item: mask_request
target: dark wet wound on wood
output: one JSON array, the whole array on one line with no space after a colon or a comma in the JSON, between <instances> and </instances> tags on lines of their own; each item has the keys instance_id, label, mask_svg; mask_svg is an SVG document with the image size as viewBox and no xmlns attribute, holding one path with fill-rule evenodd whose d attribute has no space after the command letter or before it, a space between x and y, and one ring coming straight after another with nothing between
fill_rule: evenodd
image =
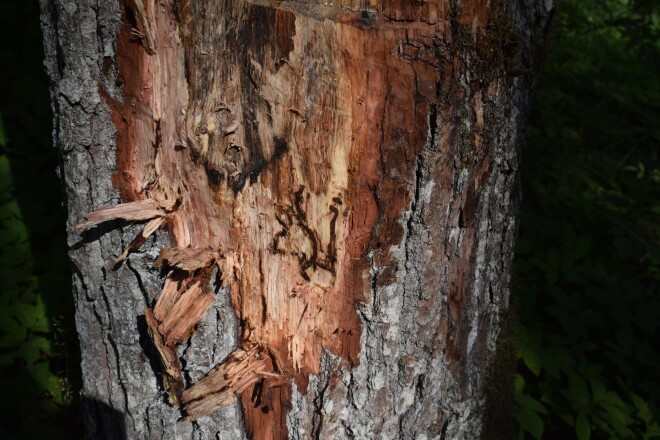
<instances>
[{"instance_id":1,"label":"dark wet wound on wood","mask_svg":"<svg viewBox=\"0 0 660 440\"><path fill-rule=\"evenodd\" d=\"M79 227L84 228L112 219L148 222L143 232L124 251L117 265L159 228L166 226L176 247L162 250L158 263L167 273L163 289L156 302L145 310L149 331L162 363L163 384L173 405L180 405L187 418L196 419L232 402L237 393L243 404L247 434L252 438L284 438L292 385L305 394L309 375L319 372L322 350L327 349L351 366L359 361L361 323L356 306L371 297L372 266L380 267L379 285L394 283L390 247L399 245L403 236L402 213L410 209L417 156L429 139L429 108L435 101L443 80L452 74L451 62L435 55L436 38L449 36L449 1L402 2L400 6L370 2L357 9L352 2L329 8L307 2L179 1L126 0L117 45L118 86L124 91L120 100L103 91L117 129L117 169L113 182L125 203L89 214ZM185 388L176 346L190 337L214 300L210 282L213 271L219 270L242 326L242 345L203 379ZM487 22L487 1L463 2L459 20L476 29Z\"/></svg>"}]
</instances>

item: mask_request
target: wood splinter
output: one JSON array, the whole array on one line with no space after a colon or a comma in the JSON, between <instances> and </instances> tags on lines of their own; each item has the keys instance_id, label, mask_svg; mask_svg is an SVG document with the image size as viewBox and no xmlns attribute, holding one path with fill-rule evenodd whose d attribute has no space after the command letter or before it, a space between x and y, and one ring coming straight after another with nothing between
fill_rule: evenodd
<instances>
[{"instance_id":1,"label":"wood splinter","mask_svg":"<svg viewBox=\"0 0 660 440\"><path fill-rule=\"evenodd\" d=\"M264 389L272 388L287 383L289 379L289 375L273 372L276 363L272 357L269 350L255 344L249 351L238 349L231 353L226 360L210 371L208 375L185 390L182 395L184 410L187 420L196 420L232 403L235 394L240 394L247 390L250 386L261 383L261 387L256 387L252 397L255 406L260 406L264 411L268 411L267 397ZM263 386L268 380L268 386Z\"/></svg>"},{"instance_id":2,"label":"wood splinter","mask_svg":"<svg viewBox=\"0 0 660 440\"><path fill-rule=\"evenodd\" d=\"M179 406L181 401L182 391L184 386L180 363L174 348L165 344L164 340L158 330L158 324L153 315L152 309L146 307L145 312L145 317L148 328L148 332L158 353L163 373L163 387L168 395L169 403L174 406Z\"/></svg>"},{"instance_id":3,"label":"wood splinter","mask_svg":"<svg viewBox=\"0 0 660 440\"><path fill-rule=\"evenodd\" d=\"M115 268L123 262L130 254L138 249L145 243L147 239L161 227L165 221L165 217L158 217L149 221L142 230L131 242L126 248L122 254L115 260L114 266Z\"/></svg>"},{"instance_id":4,"label":"wood splinter","mask_svg":"<svg viewBox=\"0 0 660 440\"><path fill-rule=\"evenodd\" d=\"M191 337L196 327L203 318L213 302L214 296L208 286L209 278L208 273L203 273L195 279L188 278L178 270L172 270L166 279L164 286L156 301L154 308L145 308L145 317L148 328L148 332L158 353L163 373L163 388L168 394L170 404L179 406L181 401L181 394L184 386L180 363L176 351L177 345Z\"/></svg>"},{"instance_id":5,"label":"wood splinter","mask_svg":"<svg viewBox=\"0 0 660 440\"><path fill-rule=\"evenodd\" d=\"M108 207L86 214L84 221L77 224L75 228L79 230L84 230L97 225L108 221L120 219L128 221L144 221L159 217L163 217L175 207L173 206L163 205L152 199L148 198L146 199L123 203Z\"/></svg>"},{"instance_id":6,"label":"wood splinter","mask_svg":"<svg viewBox=\"0 0 660 440\"><path fill-rule=\"evenodd\" d=\"M175 248L164 248L160 250L160 255L155 264L156 267L168 266L189 272L198 269L210 266L214 262L220 259L220 253L209 248Z\"/></svg>"},{"instance_id":7,"label":"wood splinter","mask_svg":"<svg viewBox=\"0 0 660 440\"><path fill-rule=\"evenodd\" d=\"M166 216L178 206L179 200L172 201L166 198L158 201L151 198L124 203L108 207L86 214L83 221L74 226L79 230L85 230L105 222L119 219L129 221L149 221L115 261L113 267L116 268L133 252L140 248L150 236L163 226L166 220Z\"/></svg>"},{"instance_id":8,"label":"wood splinter","mask_svg":"<svg viewBox=\"0 0 660 440\"><path fill-rule=\"evenodd\" d=\"M163 377L163 387L168 394L170 403L176 406L181 406L184 385L179 360L176 354L176 346L191 337L197 326L206 314L214 300L214 296L209 286L213 265L221 259L220 252L208 248L162 248L159 258L155 263L155 267L167 267L169 272L162 290L157 299L153 309L145 308L145 314L150 336L158 352L162 367ZM260 362L257 367L262 371L267 366ZM231 400L231 393L226 399Z\"/></svg>"},{"instance_id":9,"label":"wood splinter","mask_svg":"<svg viewBox=\"0 0 660 440\"><path fill-rule=\"evenodd\" d=\"M240 394L256 383L253 399L255 404L268 408L267 390L288 383L289 375L283 373L281 361L272 349L251 342L250 350L237 349L228 356L226 360L210 371L206 377L185 389L179 360L176 354L176 346L190 337L212 303L213 295L208 287L213 264L226 259L219 267L232 267L232 257L221 259L220 253L209 248L163 248L156 263L156 267L168 267L170 271L153 308L144 309L150 336L159 355L163 374L163 387L168 394L170 403L182 408L188 420L195 420L232 403L236 394Z\"/></svg>"}]
</instances>

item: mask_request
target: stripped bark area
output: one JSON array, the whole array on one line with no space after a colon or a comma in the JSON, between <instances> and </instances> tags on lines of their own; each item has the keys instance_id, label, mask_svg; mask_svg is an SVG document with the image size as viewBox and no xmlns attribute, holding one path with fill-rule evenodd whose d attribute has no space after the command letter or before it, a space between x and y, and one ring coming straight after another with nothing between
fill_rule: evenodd
<instances>
[{"instance_id":1,"label":"stripped bark area","mask_svg":"<svg viewBox=\"0 0 660 440\"><path fill-rule=\"evenodd\" d=\"M168 206L167 221L178 248L163 250L159 261L186 272L210 266L220 248L239 256L231 287L233 304L243 325L243 346L262 345L282 359L281 371L274 372L272 363L261 365L261 372L294 377L299 390L305 391L308 375L319 372L322 349L328 349L352 365L358 361L361 330L356 304L370 299L372 263L383 269L376 282L383 287L395 281L389 248L400 245L404 234L403 214L411 206L418 156L428 141L429 114L444 76L450 77L452 65L434 53L434 37L447 34L450 5L441 1L401 8L326 8L302 2L260 3L240 2L135 2L126 3L126 22L119 34L117 59L124 90L123 103L108 98L118 130L118 169L115 181L128 203L87 216L86 227L106 219L145 220L167 214L153 197L177 201L176 211ZM169 276L153 311L147 309L149 328L162 359L171 402L181 402L181 368L172 357L177 345L189 337L211 303L211 293L198 282L174 281ZM290 393L286 387L261 397L274 378L264 373L259 379L214 381L212 373L183 396L184 409L192 419L213 409L213 402L229 402L232 391L241 394L249 431L254 438L286 436L285 413ZM461 19L477 31L488 22L486 1L462 9ZM211 401L189 396L211 393L208 384L222 384ZM235 370L221 366L215 373ZM255 405L255 393L263 404Z\"/></svg>"},{"instance_id":2,"label":"stripped bark area","mask_svg":"<svg viewBox=\"0 0 660 440\"><path fill-rule=\"evenodd\" d=\"M165 277L161 293L144 311L148 332L160 360L163 389L189 420L196 420L241 398L247 436L254 439L287 438L289 424L320 439L350 424L345 414L324 418L323 400L330 397L367 413L377 422L361 435L395 437L393 425L383 422L391 413L399 417L398 429L414 432L417 418L433 420L426 432L444 438L457 407L484 385L483 375L465 367L489 368L500 308L508 309L507 275L513 232L507 215L493 222L503 264L493 272L487 267L497 248L486 244L491 203L514 204L508 197L515 179L504 175L502 161L516 160L515 152L500 147L517 139L520 115L498 116L497 107L515 108L508 98L519 89L505 73L517 59L490 34L514 27L500 18L507 13L504 2L481 0L441 0L393 2L342 0L329 6L324 2L252 0L122 0L122 20L116 43L117 86L122 96L100 88L117 130L117 167L112 180L124 203L88 214L78 227L87 229L109 220L146 221L146 226L115 261L121 263L161 227L172 236L172 247L163 248L156 263ZM217 287L227 286L241 329L240 347L195 383L184 376L176 349L193 335L215 298ZM383 374L370 373L370 360L390 374L389 355L396 356L397 379L406 384L399 397L381 385ZM451 390L451 403L420 403L422 390ZM351 373L369 378L369 403L356 403L360 393ZM434 368L442 372L442 384L432 382ZM506 132L499 139L497 129L508 124ZM316 409L301 417L303 407Z\"/></svg>"}]
</instances>

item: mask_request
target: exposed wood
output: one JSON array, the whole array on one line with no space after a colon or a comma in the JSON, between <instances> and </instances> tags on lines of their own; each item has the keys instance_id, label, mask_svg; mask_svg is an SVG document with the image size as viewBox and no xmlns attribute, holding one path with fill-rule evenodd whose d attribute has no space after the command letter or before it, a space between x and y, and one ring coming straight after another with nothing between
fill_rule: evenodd
<instances>
[{"instance_id":1,"label":"exposed wood","mask_svg":"<svg viewBox=\"0 0 660 440\"><path fill-rule=\"evenodd\" d=\"M159 326L153 316L152 310L148 308L144 311L149 333L156 348L160 359L163 373L163 385L168 394L169 402L173 405L178 406L181 401L184 384L179 361L175 350L173 347L166 344L158 329Z\"/></svg>"},{"instance_id":2,"label":"exposed wood","mask_svg":"<svg viewBox=\"0 0 660 440\"><path fill-rule=\"evenodd\" d=\"M375 285L384 287L395 281L390 247L400 245L405 232L401 218L413 202L413 189L421 151L429 142L429 109L434 105L443 77L450 77L455 66L433 53L434 39L446 32L452 5L440 2L420 7L353 12L298 2L179 2L176 9L151 1L134 13L147 18L155 37L143 53L131 43L128 28L119 37L119 69L124 81L125 103L142 110L128 114L118 108L129 138L118 150L118 157L132 158L123 173L132 177L121 184L126 194L153 193L156 181L160 185L158 193L171 200L175 196L161 188L177 188L182 205L169 216L177 248L162 251L159 262L186 270L209 265L216 258L213 249L227 249L239 256L240 273L233 274L232 301L243 326L243 344L264 346L281 356L285 367L293 372L299 391L306 392L307 376L320 371L322 349L327 348L353 365L359 358L361 324L355 305L370 299L372 265L382 268ZM189 336L210 305L212 296L195 283L174 300L169 284L155 306L164 313L158 331L172 349ZM249 432L264 439L276 431L285 436L284 415L289 393L284 391L272 404L271 411L260 411L252 405L255 383L249 380L241 394ZM487 2L474 2L474 6L462 5L457 23L469 23L471 33L481 33L489 19ZM438 19L428 7L445 11ZM203 411L185 409L191 418ZM222 33L197 32L218 27Z\"/></svg>"},{"instance_id":3,"label":"exposed wood","mask_svg":"<svg viewBox=\"0 0 660 440\"><path fill-rule=\"evenodd\" d=\"M132 19L135 23L136 28L133 29L134 34L140 39L143 46L148 54L152 55L156 54L154 38L152 30L149 22L144 4L142 0L129 0L131 16Z\"/></svg>"},{"instance_id":4,"label":"exposed wood","mask_svg":"<svg viewBox=\"0 0 660 440\"><path fill-rule=\"evenodd\" d=\"M167 214L166 208L151 199L145 199L132 202L124 203L115 206L111 206L85 215L85 220L76 225L76 229L86 229L104 222L119 219L130 221L143 221L152 219L156 217L160 218Z\"/></svg>"},{"instance_id":5,"label":"exposed wood","mask_svg":"<svg viewBox=\"0 0 660 440\"><path fill-rule=\"evenodd\" d=\"M210 429L205 416L216 417L240 398L248 438L473 438L491 430L482 427L486 388L497 350L509 336L498 334L499 320L507 316L509 272L515 231L517 150L530 84L526 76L509 75L533 67L535 33L547 16L546 2L451 1L399 2L227 0L124 0L111 38L104 42L109 59L100 64L102 84L93 91L104 99L94 104L108 109L117 134L107 129L106 139L116 140L116 168L111 180L123 203L99 212L72 190L76 205L92 211L80 225L85 229L109 220L150 221L136 238L134 230L118 262L143 245L115 274L94 275L93 265L118 253L122 240L100 238L103 252L84 263L90 244L71 253L80 272L78 308L90 347L93 335L107 342L105 353L89 352L115 360L118 367L100 378L87 377L86 387L101 397L124 395L129 432L176 438L183 425L156 420L176 420L155 400L137 404L147 388L122 377L124 350L134 354L135 341L127 340L136 321L132 310L143 310L149 336L144 351L152 345L159 357L160 371L129 370L162 375L162 388L193 424L192 432ZM113 315L122 304L112 296L127 274L135 278L139 294L120 326ZM226 336L218 330L234 317L216 307L227 295L241 329L235 347L215 343ZM157 284L151 262L162 269L158 294L145 292ZM190 358L203 352L206 368L191 368ZM73 18L73 3L61 4L57 12ZM86 301L93 303L93 319L85 319ZM57 57L52 55L52 74L58 77ZM67 171L66 181L76 180L75 172ZM214 322L210 332L202 322Z\"/></svg>"},{"instance_id":6,"label":"exposed wood","mask_svg":"<svg viewBox=\"0 0 660 440\"><path fill-rule=\"evenodd\" d=\"M155 266L160 267L164 265L190 272L199 269L211 266L219 257L219 253L207 248L162 248L160 254Z\"/></svg>"},{"instance_id":7,"label":"exposed wood","mask_svg":"<svg viewBox=\"0 0 660 440\"><path fill-rule=\"evenodd\" d=\"M162 290L154 307L153 315L158 321L162 322L169 313L180 297L184 289L188 283L183 283L187 275L176 272L170 272L166 279Z\"/></svg>"},{"instance_id":8,"label":"exposed wood","mask_svg":"<svg viewBox=\"0 0 660 440\"><path fill-rule=\"evenodd\" d=\"M249 387L259 384L251 398L255 407L264 412L270 411L262 395L269 392L263 386L265 379L269 379L271 388L286 383L288 376L270 372L276 368L270 354L256 345L247 352L240 349L235 351L220 365L215 368L203 379L184 391L183 400L188 418L194 420L209 414L216 410L233 402L234 393L242 393Z\"/></svg>"}]
</instances>

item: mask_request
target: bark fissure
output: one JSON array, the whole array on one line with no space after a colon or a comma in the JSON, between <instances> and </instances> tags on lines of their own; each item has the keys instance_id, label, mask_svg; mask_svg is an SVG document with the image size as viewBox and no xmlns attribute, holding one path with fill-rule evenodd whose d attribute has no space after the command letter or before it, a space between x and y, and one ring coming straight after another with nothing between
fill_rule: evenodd
<instances>
[{"instance_id":1,"label":"bark fissure","mask_svg":"<svg viewBox=\"0 0 660 440\"><path fill-rule=\"evenodd\" d=\"M133 425L133 429L136 429L135 421L130 409L128 402L129 395L122 376L121 362L120 359L121 359L120 352L114 339L110 331L107 335L107 339L113 351L114 356L115 360L115 367L117 371L117 375L119 379L119 385L121 389L124 408L123 408L125 412L131 420Z\"/></svg>"},{"instance_id":2,"label":"bark fissure","mask_svg":"<svg viewBox=\"0 0 660 440\"><path fill-rule=\"evenodd\" d=\"M321 429L323 424L325 396L326 391L329 385L329 377L321 377L317 389L318 389L317 396L314 400L314 414L312 422L312 428L311 432L312 436L315 440L319 440L321 438Z\"/></svg>"}]
</instances>

